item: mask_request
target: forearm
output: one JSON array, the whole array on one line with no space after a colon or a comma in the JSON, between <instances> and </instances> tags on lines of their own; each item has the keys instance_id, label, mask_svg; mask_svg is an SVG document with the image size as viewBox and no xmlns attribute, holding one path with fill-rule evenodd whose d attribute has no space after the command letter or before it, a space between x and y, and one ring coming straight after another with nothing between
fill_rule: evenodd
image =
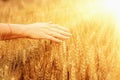
<instances>
[{"instance_id":1,"label":"forearm","mask_svg":"<svg viewBox=\"0 0 120 80\"><path fill-rule=\"evenodd\" d=\"M18 38L25 37L24 34L24 29L25 31L24 26L25 25L15 24L8 24L0 23L0 39L2 40L11 39Z\"/></svg>"}]
</instances>

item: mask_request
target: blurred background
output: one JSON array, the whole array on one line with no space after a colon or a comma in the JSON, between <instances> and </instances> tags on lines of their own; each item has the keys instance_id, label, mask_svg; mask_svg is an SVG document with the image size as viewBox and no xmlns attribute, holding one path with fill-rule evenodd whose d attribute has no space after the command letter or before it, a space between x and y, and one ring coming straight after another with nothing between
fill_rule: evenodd
<instances>
[{"instance_id":1,"label":"blurred background","mask_svg":"<svg viewBox=\"0 0 120 80\"><path fill-rule=\"evenodd\" d=\"M57 44L53 42L48 40L44 40L18 39L12 40L0 41L0 80L119 80L120 78L120 39L119 35L120 29L118 24L120 20L119 15L119 6L117 8L114 6L118 5L115 1L111 0L0 0L0 23L10 23L25 24L37 22L52 22L68 28L69 28L73 35L70 39L60 44Z\"/></svg>"}]
</instances>

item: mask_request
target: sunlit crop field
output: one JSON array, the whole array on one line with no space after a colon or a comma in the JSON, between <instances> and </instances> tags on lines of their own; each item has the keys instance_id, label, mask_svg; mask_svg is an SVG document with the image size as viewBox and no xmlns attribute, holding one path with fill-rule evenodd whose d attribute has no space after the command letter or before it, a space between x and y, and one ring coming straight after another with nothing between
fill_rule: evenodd
<instances>
[{"instance_id":1,"label":"sunlit crop field","mask_svg":"<svg viewBox=\"0 0 120 80\"><path fill-rule=\"evenodd\" d=\"M64 41L60 44L47 40L41 39L43 40L23 39L16 39L12 40L0 41L0 80L119 80L120 78L120 33L120 29L118 24L119 18L116 19L114 12L107 9L108 8L104 9L104 6L99 4L101 2L94 0L40 0L9 0L5 2L0 1L0 22L5 23L10 23L27 24L37 22L50 22L64 26L70 29L72 36L71 38L65 41Z\"/></svg>"}]
</instances>

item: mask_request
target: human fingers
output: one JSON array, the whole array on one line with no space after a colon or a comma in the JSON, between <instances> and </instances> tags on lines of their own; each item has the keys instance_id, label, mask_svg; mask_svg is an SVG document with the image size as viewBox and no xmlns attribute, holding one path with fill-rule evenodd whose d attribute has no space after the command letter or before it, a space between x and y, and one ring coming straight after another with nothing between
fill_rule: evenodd
<instances>
[{"instance_id":1,"label":"human fingers","mask_svg":"<svg viewBox=\"0 0 120 80\"><path fill-rule=\"evenodd\" d=\"M69 36L66 36L57 32L48 30L43 31L47 34L60 39L64 40L70 38Z\"/></svg>"},{"instance_id":2,"label":"human fingers","mask_svg":"<svg viewBox=\"0 0 120 80\"><path fill-rule=\"evenodd\" d=\"M48 39L59 43L63 41L57 38L55 38L55 37L45 33L46 32L40 32L38 33L37 31L37 33L29 35L28 38L35 39Z\"/></svg>"},{"instance_id":3,"label":"human fingers","mask_svg":"<svg viewBox=\"0 0 120 80\"><path fill-rule=\"evenodd\" d=\"M47 34L43 36L45 37L45 38L56 42L61 43L63 41L50 35Z\"/></svg>"},{"instance_id":4,"label":"human fingers","mask_svg":"<svg viewBox=\"0 0 120 80\"><path fill-rule=\"evenodd\" d=\"M66 32L57 28L50 28L51 31L56 32L62 35L67 36L71 36L73 35L69 32Z\"/></svg>"},{"instance_id":5,"label":"human fingers","mask_svg":"<svg viewBox=\"0 0 120 80\"><path fill-rule=\"evenodd\" d=\"M68 28L61 26L57 24L51 24L51 27L56 28L67 32L71 32L70 31Z\"/></svg>"}]
</instances>

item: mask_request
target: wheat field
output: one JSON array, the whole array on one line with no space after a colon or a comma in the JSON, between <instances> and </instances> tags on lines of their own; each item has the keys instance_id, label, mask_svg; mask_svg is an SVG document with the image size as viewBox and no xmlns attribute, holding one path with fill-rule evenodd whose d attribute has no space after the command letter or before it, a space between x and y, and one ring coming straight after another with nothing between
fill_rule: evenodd
<instances>
[{"instance_id":1,"label":"wheat field","mask_svg":"<svg viewBox=\"0 0 120 80\"><path fill-rule=\"evenodd\" d=\"M0 41L0 80L119 80L120 78L120 39L115 26L116 26L114 18L112 14L104 11L93 4L96 0L40 0L6 0L2 1L2 0L0 2L0 22L4 23L8 23L27 24L37 22L52 22L69 28L72 34L72 37L68 40L64 41L60 44L48 40L40 39L42 40L24 39L21 38L19 39Z\"/></svg>"}]
</instances>

